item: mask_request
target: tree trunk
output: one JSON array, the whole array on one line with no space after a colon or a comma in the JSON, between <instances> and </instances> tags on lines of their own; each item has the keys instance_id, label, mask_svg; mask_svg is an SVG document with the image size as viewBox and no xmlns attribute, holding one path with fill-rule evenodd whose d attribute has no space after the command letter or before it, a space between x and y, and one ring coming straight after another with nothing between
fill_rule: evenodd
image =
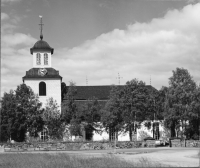
<instances>
[{"instance_id":1,"label":"tree trunk","mask_svg":"<svg viewBox=\"0 0 200 168\"><path fill-rule=\"evenodd\" d=\"M175 124L174 120L173 123L171 127L171 137L176 137Z\"/></svg>"},{"instance_id":2,"label":"tree trunk","mask_svg":"<svg viewBox=\"0 0 200 168\"><path fill-rule=\"evenodd\" d=\"M129 126L129 136L131 142L132 140L132 126Z\"/></svg>"}]
</instances>

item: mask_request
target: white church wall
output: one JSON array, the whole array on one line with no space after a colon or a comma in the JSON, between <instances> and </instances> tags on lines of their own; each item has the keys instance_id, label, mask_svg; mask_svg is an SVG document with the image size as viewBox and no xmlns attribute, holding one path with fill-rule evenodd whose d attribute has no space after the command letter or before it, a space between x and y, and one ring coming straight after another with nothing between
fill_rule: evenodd
<instances>
[{"instance_id":1,"label":"white church wall","mask_svg":"<svg viewBox=\"0 0 200 168\"><path fill-rule=\"evenodd\" d=\"M94 132L93 137L93 141L101 141L105 140L105 141L109 140L109 134L105 131L103 131L102 134L97 134L99 133Z\"/></svg>"},{"instance_id":2,"label":"white church wall","mask_svg":"<svg viewBox=\"0 0 200 168\"><path fill-rule=\"evenodd\" d=\"M109 133L107 133L104 129L102 133L103 134L99 134L95 132L94 131L93 137L93 141L98 141L109 140ZM118 141L129 141L130 140L129 135L129 133L119 133L118 136Z\"/></svg>"},{"instance_id":3,"label":"white church wall","mask_svg":"<svg viewBox=\"0 0 200 168\"><path fill-rule=\"evenodd\" d=\"M137 128L137 140L143 140L141 139L144 135L148 136L153 137L153 125L152 127L153 123L152 121L151 123L151 127L149 130L145 125L144 126L145 122L143 122L142 121L141 126L138 130ZM154 122L159 122L159 126L160 140L164 135L165 137L164 130L164 126L162 121L156 121Z\"/></svg>"},{"instance_id":4,"label":"white church wall","mask_svg":"<svg viewBox=\"0 0 200 168\"><path fill-rule=\"evenodd\" d=\"M59 79L41 79L43 80L35 79L29 79L31 80L26 79L25 81L24 79L24 83L28 86L30 86L35 94L39 95L39 83L43 81L44 82L46 83L46 96L39 96L39 99L42 104L42 107L45 107L46 103L48 98L53 97L54 101L55 99L59 107L60 113L61 111L61 80Z\"/></svg>"}]
</instances>

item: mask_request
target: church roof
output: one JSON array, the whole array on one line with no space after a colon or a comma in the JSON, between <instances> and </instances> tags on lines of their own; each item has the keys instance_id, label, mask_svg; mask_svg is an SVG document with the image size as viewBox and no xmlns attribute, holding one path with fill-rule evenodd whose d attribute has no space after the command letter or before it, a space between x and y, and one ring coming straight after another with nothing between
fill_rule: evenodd
<instances>
[{"instance_id":1,"label":"church roof","mask_svg":"<svg viewBox=\"0 0 200 168\"><path fill-rule=\"evenodd\" d=\"M75 95L75 99L80 100L87 100L95 97L96 98L99 100L107 100L109 97L110 92L111 88L111 85L106 85L102 86L76 86L77 92L76 97Z\"/></svg>"},{"instance_id":2,"label":"church roof","mask_svg":"<svg viewBox=\"0 0 200 168\"><path fill-rule=\"evenodd\" d=\"M31 79L36 78L40 79L41 77L41 79L48 78L55 78L63 80L61 79L63 78L59 75L59 71L58 71L53 68L43 68L46 69L47 71L47 72L43 77L40 72L40 71L42 68L33 68L28 71L26 71L26 75L22 78L24 82L24 79Z\"/></svg>"},{"instance_id":3,"label":"church roof","mask_svg":"<svg viewBox=\"0 0 200 168\"><path fill-rule=\"evenodd\" d=\"M87 100L93 98L97 98L99 100L108 100L109 98L110 93L112 86L113 85L103 85L101 86L76 86L77 92L76 96L75 97L76 100ZM150 90L156 91L156 89L150 85L146 85L146 87ZM123 88L126 85L121 85L117 87Z\"/></svg>"},{"instance_id":4,"label":"church roof","mask_svg":"<svg viewBox=\"0 0 200 168\"><path fill-rule=\"evenodd\" d=\"M52 55L54 50L54 49L50 47L50 45L45 41L41 39L39 40L38 40L30 50L31 54L33 54L33 52L42 51L50 51Z\"/></svg>"}]
</instances>

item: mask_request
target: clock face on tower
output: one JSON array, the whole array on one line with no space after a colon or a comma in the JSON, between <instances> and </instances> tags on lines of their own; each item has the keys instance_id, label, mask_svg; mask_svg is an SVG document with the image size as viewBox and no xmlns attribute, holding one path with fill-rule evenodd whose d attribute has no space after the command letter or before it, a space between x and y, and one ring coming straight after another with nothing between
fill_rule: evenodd
<instances>
[{"instance_id":1,"label":"clock face on tower","mask_svg":"<svg viewBox=\"0 0 200 168\"><path fill-rule=\"evenodd\" d=\"M38 75L43 76L47 74L47 70L44 68L40 68L38 71Z\"/></svg>"}]
</instances>

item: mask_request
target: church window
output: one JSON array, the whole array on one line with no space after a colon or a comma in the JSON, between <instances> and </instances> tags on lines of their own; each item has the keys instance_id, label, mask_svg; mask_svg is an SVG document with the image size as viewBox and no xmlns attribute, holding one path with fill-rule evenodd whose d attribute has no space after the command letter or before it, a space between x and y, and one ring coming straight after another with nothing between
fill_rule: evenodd
<instances>
[{"instance_id":1,"label":"church window","mask_svg":"<svg viewBox=\"0 0 200 168\"><path fill-rule=\"evenodd\" d=\"M109 140L111 141L115 141L115 136L117 141L118 139L118 134L116 130L115 132L115 129L111 127L110 129L109 127Z\"/></svg>"},{"instance_id":2,"label":"church window","mask_svg":"<svg viewBox=\"0 0 200 168\"><path fill-rule=\"evenodd\" d=\"M39 96L46 96L46 83L44 82L40 82L39 85Z\"/></svg>"},{"instance_id":3,"label":"church window","mask_svg":"<svg viewBox=\"0 0 200 168\"><path fill-rule=\"evenodd\" d=\"M36 57L36 61L37 65L41 65L41 57L40 53L37 53Z\"/></svg>"},{"instance_id":4,"label":"church window","mask_svg":"<svg viewBox=\"0 0 200 168\"><path fill-rule=\"evenodd\" d=\"M47 141L48 139L48 133L47 129L44 129L41 133L41 137L40 137L42 141Z\"/></svg>"},{"instance_id":5,"label":"church window","mask_svg":"<svg viewBox=\"0 0 200 168\"><path fill-rule=\"evenodd\" d=\"M48 65L48 54L46 52L44 55L44 65Z\"/></svg>"}]
</instances>

